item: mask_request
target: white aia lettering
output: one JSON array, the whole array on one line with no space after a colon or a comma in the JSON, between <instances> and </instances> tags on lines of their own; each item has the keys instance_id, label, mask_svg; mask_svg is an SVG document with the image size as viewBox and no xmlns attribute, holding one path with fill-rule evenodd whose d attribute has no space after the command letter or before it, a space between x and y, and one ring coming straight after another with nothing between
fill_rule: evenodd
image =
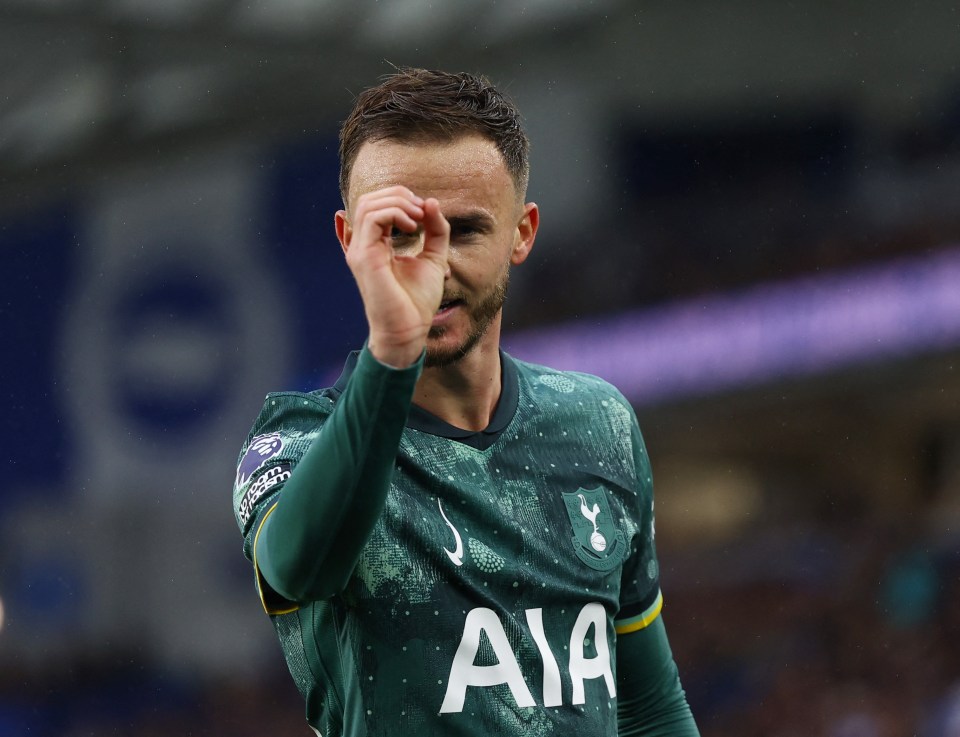
<instances>
[{"instance_id":1,"label":"white aia lettering","mask_svg":"<svg viewBox=\"0 0 960 737\"><path fill-rule=\"evenodd\" d=\"M508 686L518 706L531 707L536 703L523 677L522 671L497 614L489 608L476 608L467 613L462 637L453 660L440 713L457 713L463 710L468 687L486 687L504 684ZM611 699L616 696L615 680L612 671L604 607L596 602L590 602L580 611L570 635L568 670L573 687L572 704L583 704L585 700L584 680L603 677ZM525 610L531 634L540 654L543 666L542 703L546 707L562 705L562 696L560 668L547 640L543 625L542 608ZM485 634L498 662L493 665L477 665L475 661L481 642L481 633ZM596 656L588 657L584 650L588 634L592 627Z\"/></svg>"}]
</instances>

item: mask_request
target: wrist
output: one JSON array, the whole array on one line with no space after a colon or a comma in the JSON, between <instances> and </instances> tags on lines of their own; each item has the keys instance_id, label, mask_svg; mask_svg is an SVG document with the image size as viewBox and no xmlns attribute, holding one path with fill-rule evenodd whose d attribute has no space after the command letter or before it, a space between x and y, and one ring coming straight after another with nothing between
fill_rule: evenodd
<instances>
[{"instance_id":1,"label":"wrist","mask_svg":"<svg viewBox=\"0 0 960 737\"><path fill-rule=\"evenodd\" d=\"M378 342L371 336L367 342L367 349L376 360L386 366L396 369L405 369L411 367L419 361L424 349L424 345L409 344L397 346Z\"/></svg>"}]
</instances>

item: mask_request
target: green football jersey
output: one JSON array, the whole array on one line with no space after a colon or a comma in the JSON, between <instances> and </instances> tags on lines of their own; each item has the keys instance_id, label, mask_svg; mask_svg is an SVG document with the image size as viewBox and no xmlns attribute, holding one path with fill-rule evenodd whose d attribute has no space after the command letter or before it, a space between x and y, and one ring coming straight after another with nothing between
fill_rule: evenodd
<instances>
[{"instance_id":1,"label":"green football jersey","mask_svg":"<svg viewBox=\"0 0 960 737\"><path fill-rule=\"evenodd\" d=\"M413 406L399 446L386 505L343 592L321 602L284 602L258 577L263 602L276 628L289 668L306 702L307 721L324 737L399 735L613 735L617 734L616 635L643 628L658 615L661 603L654 539L653 501L650 466L633 410L616 388L593 376L556 371L503 356L503 392L490 427L477 433L456 428ZM357 361L354 354L334 388L308 393L287 392L269 395L241 453L234 491L234 510L252 560L257 531L283 492L284 483L331 413Z\"/></svg>"}]
</instances>

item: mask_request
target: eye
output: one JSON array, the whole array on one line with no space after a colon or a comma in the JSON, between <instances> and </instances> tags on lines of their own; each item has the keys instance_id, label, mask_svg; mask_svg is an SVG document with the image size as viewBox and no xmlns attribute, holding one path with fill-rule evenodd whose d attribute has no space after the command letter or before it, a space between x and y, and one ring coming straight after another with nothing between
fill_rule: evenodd
<instances>
[{"instance_id":1,"label":"eye","mask_svg":"<svg viewBox=\"0 0 960 737\"><path fill-rule=\"evenodd\" d=\"M404 243L418 236L418 232L409 233L411 232L406 232L394 226L391 230L390 237L394 243Z\"/></svg>"},{"instance_id":2,"label":"eye","mask_svg":"<svg viewBox=\"0 0 960 737\"><path fill-rule=\"evenodd\" d=\"M451 240L468 240L480 236L483 232L474 225L464 224L462 225L456 225L451 228Z\"/></svg>"},{"instance_id":3,"label":"eye","mask_svg":"<svg viewBox=\"0 0 960 737\"><path fill-rule=\"evenodd\" d=\"M493 233L495 229L495 224L491 217L481 213L470 212L462 215L454 215L448 218L451 230L451 240L466 243L476 242Z\"/></svg>"}]
</instances>

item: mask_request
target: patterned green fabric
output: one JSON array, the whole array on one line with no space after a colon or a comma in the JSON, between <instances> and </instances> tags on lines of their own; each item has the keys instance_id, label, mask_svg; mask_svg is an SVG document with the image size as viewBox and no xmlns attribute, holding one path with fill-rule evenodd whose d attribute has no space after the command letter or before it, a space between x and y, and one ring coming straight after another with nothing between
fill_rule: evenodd
<instances>
[{"instance_id":1,"label":"patterned green fabric","mask_svg":"<svg viewBox=\"0 0 960 737\"><path fill-rule=\"evenodd\" d=\"M306 700L308 721L325 737L372 735L616 735L617 727L615 620L633 620L659 600L659 581L653 542L653 502L649 464L633 411L617 389L594 377L552 370L503 357L516 379L515 407L506 426L486 448L408 426L402 437L386 505L344 593L322 602L302 603L295 612L272 616L291 672ZM270 394L243 450L233 503L250 558L259 521L282 493L284 477L306 451L335 405L336 391ZM261 449L262 464L253 470L251 443Z\"/></svg>"}]
</instances>

